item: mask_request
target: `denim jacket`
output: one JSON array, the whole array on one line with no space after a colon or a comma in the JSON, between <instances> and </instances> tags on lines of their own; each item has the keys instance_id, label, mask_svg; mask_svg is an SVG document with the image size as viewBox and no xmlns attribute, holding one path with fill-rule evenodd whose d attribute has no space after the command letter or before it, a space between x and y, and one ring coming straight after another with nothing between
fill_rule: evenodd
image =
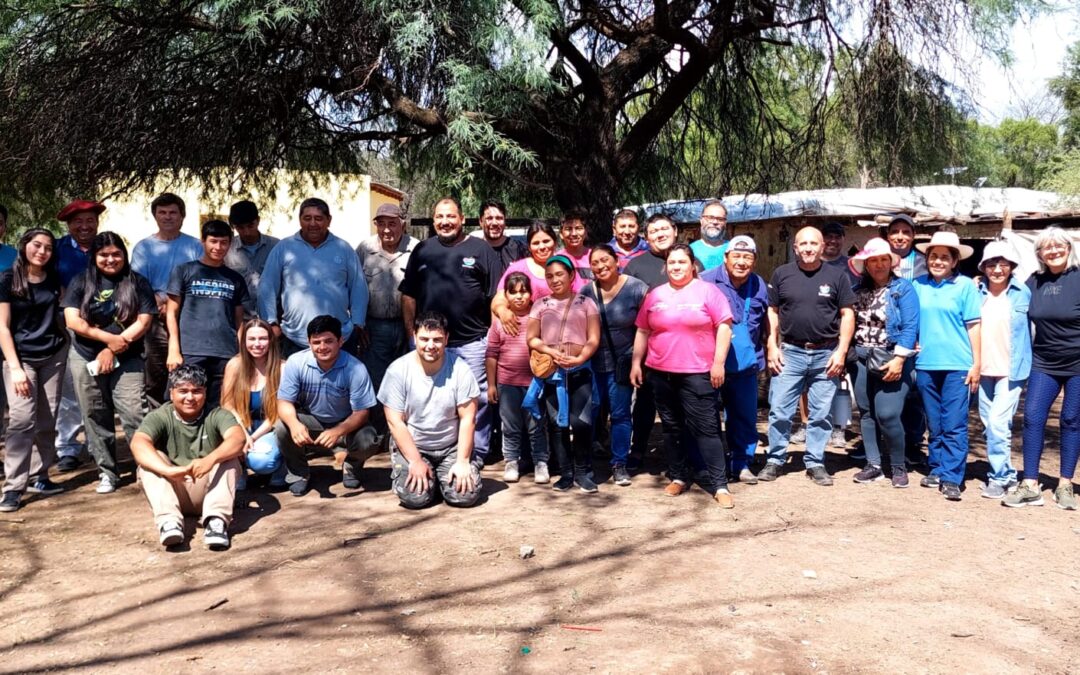
<instances>
[{"instance_id":1,"label":"denim jacket","mask_svg":"<svg viewBox=\"0 0 1080 675\"><path fill-rule=\"evenodd\" d=\"M919 304L916 292L910 281L895 277L889 281L885 310L886 316L886 332L889 343L895 345L893 350L896 355L907 357L913 354L916 346L919 324ZM856 286L856 291L863 287L861 283Z\"/></svg>"},{"instance_id":2,"label":"denim jacket","mask_svg":"<svg viewBox=\"0 0 1080 675\"><path fill-rule=\"evenodd\" d=\"M1023 381L1029 378L1032 363L1032 354L1030 324L1028 317L1028 311L1031 298L1030 289L1024 284L1019 283L1014 275L1010 277L1006 293L1012 310L1010 336L1010 372L1009 379L1013 381ZM978 289L984 297L990 293L984 279L980 279L978 283Z\"/></svg>"}]
</instances>

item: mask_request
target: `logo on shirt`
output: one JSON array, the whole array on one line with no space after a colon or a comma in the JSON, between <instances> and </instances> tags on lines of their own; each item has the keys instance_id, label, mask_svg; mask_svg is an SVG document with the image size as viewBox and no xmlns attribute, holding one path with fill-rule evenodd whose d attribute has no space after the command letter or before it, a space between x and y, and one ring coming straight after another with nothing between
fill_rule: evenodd
<instances>
[{"instance_id":1,"label":"logo on shirt","mask_svg":"<svg viewBox=\"0 0 1080 675\"><path fill-rule=\"evenodd\" d=\"M471 268L475 266L476 260L475 258L470 256L471 257L463 257L462 262L463 267Z\"/></svg>"},{"instance_id":2,"label":"logo on shirt","mask_svg":"<svg viewBox=\"0 0 1080 675\"><path fill-rule=\"evenodd\" d=\"M1062 288L1060 285L1055 284L1046 286L1043 290L1043 295L1053 296L1057 296L1061 294Z\"/></svg>"},{"instance_id":3,"label":"logo on shirt","mask_svg":"<svg viewBox=\"0 0 1080 675\"><path fill-rule=\"evenodd\" d=\"M832 290L830 286L825 284L819 286L819 297L830 297Z\"/></svg>"}]
</instances>

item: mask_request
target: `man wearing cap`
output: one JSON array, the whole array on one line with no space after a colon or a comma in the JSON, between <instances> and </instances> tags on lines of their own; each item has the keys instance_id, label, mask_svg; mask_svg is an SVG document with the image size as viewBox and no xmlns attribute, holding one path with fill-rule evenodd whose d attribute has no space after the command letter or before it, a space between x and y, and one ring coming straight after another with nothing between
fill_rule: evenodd
<instances>
[{"instance_id":1,"label":"man wearing cap","mask_svg":"<svg viewBox=\"0 0 1080 675\"><path fill-rule=\"evenodd\" d=\"M805 227L797 232L795 239L796 261L776 268L769 286L768 335L768 365L773 375L770 388L769 441L768 462L758 475L758 480L771 481L776 479L786 461L792 423L801 393L808 389L808 420L804 461L807 475L819 486L833 485L833 479L824 466L824 451L831 431L830 410L840 376L844 373L848 348L854 332L853 294L849 274L821 261L823 239L820 231L813 227Z\"/></svg>"},{"instance_id":2,"label":"man wearing cap","mask_svg":"<svg viewBox=\"0 0 1080 675\"><path fill-rule=\"evenodd\" d=\"M360 243L356 250L368 286L369 298L365 328L366 346L362 349L361 358L377 391L389 364L409 350L402 315L401 293L398 288L404 277L410 256L419 242L404 231L404 221L401 209L397 204L382 204L377 209L374 220L375 234Z\"/></svg>"},{"instance_id":3,"label":"man wearing cap","mask_svg":"<svg viewBox=\"0 0 1080 675\"><path fill-rule=\"evenodd\" d=\"M146 394L153 409L166 402L168 342L166 323L167 290L173 269L179 265L199 259L204 253L199 238L180 232L186 213L186 206L182 198L166 191L151 201L151 213L158 227L157 232L137 242L132 251L130 265L131 269L146 278L154 291L159 311L144 338Z\"/></svg>"},{"instance_id":4,"label":"man wearing cap","mask_svg":"<svg viewBox=\"0 0 1080 675\"><path fill-rule=\"evenodd\" d=\"M504 271L511 263L524 258L528 255L528 250L524 242L505 235L506 219L506 205L499 201L490 199L481 204L479 220L485 241L490 245L500 259L501 267L498 271L498 278L501 278Z\"/></svg>"},{"instance_id":5,"label":"man wearing cap","mask_svg":"<svg viewBox=\"0 0 1080 675\"><path fill-rule=\"evenodd\" d=\"M259 231L260 220L257 206L252 201L244 200L235 203L230 207L229 224L234 228L236 235L233 239L228 253L225 259L225 265L243 276L247 284L248 294L244 304L245 318L253 318L257 313L258 284L270 253L280 240Z\"/></svg>"},{"instance_id":6,"label":"man wearing cap","mask_svg":"<svg viewBox=\"0 0 1080 675\"><path fill-rule=\"evenodd\" d=\"M727 245L723 265L707 271L701 277L702 281L715 284L728 300L733 316L732 343L727 356L725 380L719 391L721 402L726 413L726 440L731 457L728 473L742 482L756 484L757 478L750 468L758 445L757 426L758 374L765 366L765 337L767 333L768 289L766 281L754 272L756 261L756 244L750 236L741 235L732 239Z\"/></svg>"},{"instance_id":7,"label":"man wearing cap","mask_svg":"<svg viewBox=\"0 0 1080 675\"><path fill-rule=\"evenodd\" d=\"M691 243L690 246L702 268L707 271L720 267L725 264L727 214L726 206L720 199L714 199L706 202L700 217L700 228L701 238Z\"/></svg>"},{"instance_id":8,"label":"man wearing cap","mask_svg":"<svg viewBox=\"0 0 1080 675\"><path fill-rule=\"evenodd\" d=\"M67 288L74 278L85 271L88 263L88 251L98 231L100 214L107 208L102 203L81 199L70 202L57 214L57 219L67 224L68 234L57 240L56 251L59 273L62 287ZM62 395L57 417L57 469L62 472L73 471L79 467L85 446L79 443L77 437L83 430L82 414L75 395L71 370L66 368L62 390Z\"/></svg>"},{"instance_id":9,"label":"man wearing cap","mask_svg":"<svg viewBox=\"0 0 1080 675\"><path fill-rule=\"evenodd\" d=\"M640 226L637 214L633 210L623 209L616 213L612 227L614 236L609 243L616 252L618 268L623 272L630 261L648 252L650 246L640 235Z\"/></svg>"}]
</instances>

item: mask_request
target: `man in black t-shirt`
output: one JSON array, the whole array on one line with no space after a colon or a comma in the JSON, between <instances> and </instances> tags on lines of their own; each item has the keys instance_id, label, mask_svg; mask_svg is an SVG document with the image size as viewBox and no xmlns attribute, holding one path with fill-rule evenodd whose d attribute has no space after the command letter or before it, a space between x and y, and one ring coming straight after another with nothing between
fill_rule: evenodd
<instances>
[{"instance_id":1,"label":"man in black t-shirt","mask_svg":"<svg viewBox=\"0 0 1080 675\"><path fill-rule=\"evenodd\" d=\"M668 251L677 241L678 232L673 220L664 214L655 214L646 221L645 228L645 236L649 249L647 253L637 256L628 263L622 273L639 279L647 284L650 290L662 285L668 281L666 274L666 256Z\"/></svg>"},{"instance_id":2,"label":"man in black t-shirt","mask_svg":"<svg viewBox=\"0 0 1080 675\"><path fill-rule=\"evenodd\" d=\"M805 227L796 234L795 245L796 261L776 268L769 285L769 311L768 364L771 371L768 462L757 477L763 481L775 480L786 461L793 417L796 413L799 397L805 389L808 393L809 413L804 461L808 476L818 485L832 485L833 480L824 467L824 451L832 428L830 412L840 376L844 373L847 350L854 332L854 295L847 273L833 266L822 264L823 237L820 231L812 227Z\"/></svg>"},{"instance_id":3,"label":"man in black t-shirt","mask_svg":"<svg viewBox=\"0 0 1080 675\"><path fill-rule=\"evenodd\" d=\"M486 403L487 380L485 366L487 335L491 319L490 305L498 285L500 262L492 247L475 237L465 237L462 229L464 222L460 205L452 198L444 198L435 205L433 220L437 236L421 243L411 255L401 284L403 321L410 343L414 341L413 322L418 314L435 310L447 317L449 337L447 351L461 357L469 366L477 380L481 390L474 434L474 457L487 456L491 423L490 412Z\"/></svg>"},{"instance_id":4,"label":"man in black t-shirt","mask_svg":"<svg viewBox=\"0 0 1080 675\"><path fill-rule=\"evenodd\" d=\"M218 406L225 364L238 352L237 332L243 320L244 304L249 293L245 277L223 264L232 244L233 229L222 220L209 220L202 226L202 243L204 251L201 259L174 267L168 286L167 321L169 344L166 366L170 372L182 364L200 366L207 375L207 406Z\"/></svg>"},{"instance_id":5,"label":"man in black t-shirt","mask_svg":"<svg viewBox=\"0 0 1080 675\"><path fill-rule=\"evenodd\" d=\"M509 237L505 235L506 219L506 208L504 203L494 200L487 200L481 205L479 219L484 239L491 247L498 257L500 264L494 275L496 279L500 279L505 270L511 263L526 257L529 253L524 242Z\"/></svg>"}]
</instances>

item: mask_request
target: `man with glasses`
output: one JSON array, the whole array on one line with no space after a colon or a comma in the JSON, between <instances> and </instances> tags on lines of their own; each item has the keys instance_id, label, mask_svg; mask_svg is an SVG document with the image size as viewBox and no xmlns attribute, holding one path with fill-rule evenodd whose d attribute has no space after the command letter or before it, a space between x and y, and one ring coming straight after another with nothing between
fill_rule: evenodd
<instances>
[{"instance_id":1,"label":"man with glasses","mask_svg":"<svg viewBox=\"0 0 1080 675\"><path fill-rule=\"evenodd\" d=\"M701 238L690 244L692 250L704 270L711 270L724 264L724 258L727 247L726 235L727 217L727 209L721 200L716 199L706 202L700 217Z\"/></svg>"}]
</instances>

